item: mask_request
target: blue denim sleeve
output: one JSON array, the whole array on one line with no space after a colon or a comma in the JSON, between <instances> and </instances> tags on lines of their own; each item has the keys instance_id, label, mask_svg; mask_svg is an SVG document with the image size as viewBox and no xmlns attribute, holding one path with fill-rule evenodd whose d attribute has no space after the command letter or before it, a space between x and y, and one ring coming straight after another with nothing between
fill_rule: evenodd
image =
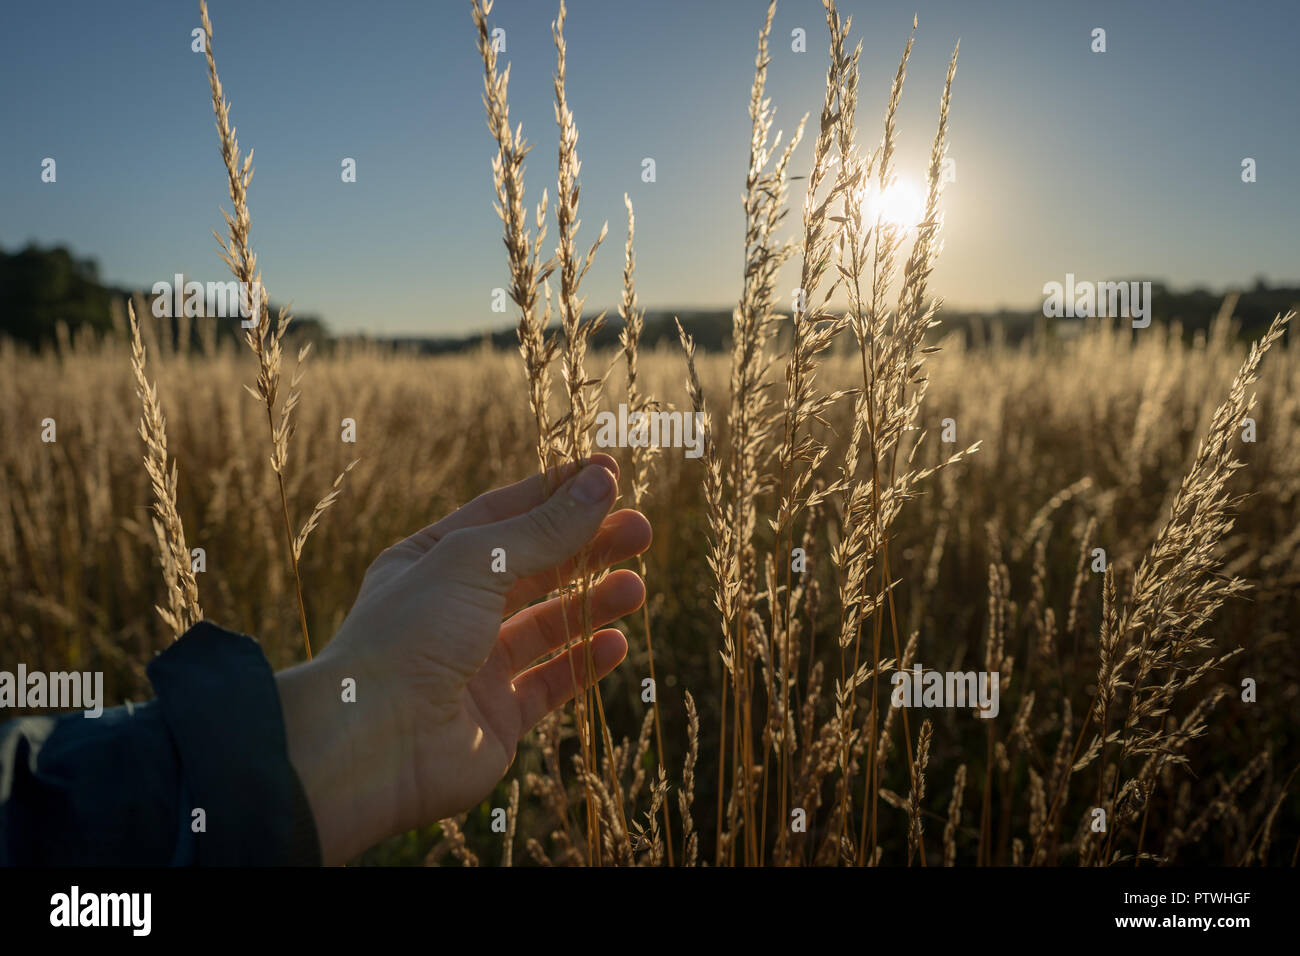
<instances>
[{"instance_id":1,"label":"blue denim sleeve","mask_svg":"<svg viewBox=\"0 0 1300 956\"><path fill-rule=\"evenodd\" d=\"M289 760L280 701L272 671L255 640L202 621L157 656L146 669L157 698L146 703L106 709L98 719L72 714L14 720L0 727L0 866L141 865L320 865L320 849L310 806Z\"/></svg>"}]
</instances>

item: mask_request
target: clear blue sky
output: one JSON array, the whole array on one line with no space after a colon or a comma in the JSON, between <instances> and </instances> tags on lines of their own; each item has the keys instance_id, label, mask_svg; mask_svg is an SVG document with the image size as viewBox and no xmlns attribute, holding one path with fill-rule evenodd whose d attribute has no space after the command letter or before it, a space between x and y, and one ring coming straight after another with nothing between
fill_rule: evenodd
<instances>
[{"instance_id":1,"label":"clear blue sky","mask_svg":"<svg viewBox=\"0 0 1300 956\"><path fill-rule=\"evenodd\" d=\"M1029 306L1049 279L1125 276L1217 285L1297 278L1300 134L1295 44L1300 28L1300 3L1159 0L1092 3L842 0L864 42L861 121L864 147L880 136L879 116L914 10L921 21L901 113L900 173L919 175L933 132L945 66L955 40L962 39L950 128L958 180L946 190L947 240L934 285L954 306ZM271 295L342 330L441 335L507 324L490 310L491 289L505 284L505 264L489 171L493 146L481 106L482 71L466 0L275 0L212 0L214 48L242 147L255 147L252 238ZM190 51L198 4L181 0L5 1L0 18L0 247L63 243L97 260L108 281L144 288L179 271L198 279L226 278L211 234L227 201L202 55ZM747 152L747 97L763 0L571 0L568 19L570 100L581 131L582 221L589 240L607 219L612 233L588 280L589 307L614 306L620 279L625 190L637 206L640 295L650 309L732 305L740 285L741 190ZM558 1L498 0L492 21L506 29L513 117L534 144L526 182L531 198L554 188L556 133L549 89L555 61L549 29ZM819 109L827 40L819 0L785 0L777 7L769 88L782 128ZM357 159L358 183L340 182L341 158ZM1108 52L1089 52L1092 28L1106 28ZM57 159L57 184L40 182L41 160ZM791 52L790 31L807 29L809 52ZM1259 182L1242 184L1240 162L1255 157ZM656 158L657 183L641 183L641 159ZM793 164L802 173L811 149L806 143Z\"/></svg>"}]
</instances>

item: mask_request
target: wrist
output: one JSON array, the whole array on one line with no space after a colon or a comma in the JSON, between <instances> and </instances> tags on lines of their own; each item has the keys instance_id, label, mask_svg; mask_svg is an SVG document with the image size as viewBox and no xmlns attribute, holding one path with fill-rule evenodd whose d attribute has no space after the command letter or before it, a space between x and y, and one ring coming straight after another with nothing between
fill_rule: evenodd
<instances>
[{"instance_id":1,"label":"wrist","mask_svg":"<svg viewBox=\"0 0 1300 956\"><path fill-rule=\"evenodd\" d=\"M323 863L339 866L393 832L394 810L391 792L392 770L386 766L385 744L393 738L377 715L380 696L375 685L362 680L361 674L350 673L345 661L337 655L326 654L278 673L276 679L279 691L290 760L308 797L320 842ZM345 694L345 679L354 680L353 692Z\"/></svg>"}]
</instances>

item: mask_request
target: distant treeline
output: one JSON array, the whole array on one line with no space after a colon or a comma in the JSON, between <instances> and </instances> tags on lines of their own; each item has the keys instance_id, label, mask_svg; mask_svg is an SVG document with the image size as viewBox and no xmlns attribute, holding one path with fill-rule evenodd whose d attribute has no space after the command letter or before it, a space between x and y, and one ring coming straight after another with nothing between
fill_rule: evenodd
<instances>
[{"instance_id":1,"label":"distant treeline","mask_svg":"<svg viewBox=\"0 0 1300 956\"><path fill-rule=\"evenodd\" d=\"M105 286L100 280L96 261L76 258L66 247L41 248L31 245L11 254L0 249L0 333L38 349L55 343L61 323L73 335L89 331L99 336L123 333L123 301L135 296L138 310L153 309L150 292ZM1046 319L1040 310L972 311L945 307L941 314L944 332L962 332L970 345L978 346L994 339L1015 343L1028 336L1052 335L1052 329L1078 320ZM452 337L415 337L331 336L324 322L313 316L295 316L292 327L294 340L311 339L324 349L338 341L363 341L424 354L444 354L479 347L488 342L499 348L515 348L517 341L512 326L489 333ZM731 329L731 310L648 311L641 343L646 348L677 343L676 316L702 350L715 351L728 347ZM1180 322L1186 336L1207 329L1223 302L1225 292L1199 288L1177 291L1161 283L1152 283L1152 307L1156 322ZM1241 290L1234 312L1244 336L1266 327L1275 314L1300 306L1300 287L1270 287L1262 280L1256 280L1251 288ZM178 347L206 348L217 338L235 338L241 334L239 322L229 318L210 323L175 317L161 320L160 332ZM595 347L617 347L621 319L612 314L594 341ZM270 315L277 316L280 308L272 302Z\"/></svg>"},{"instance_id":2,"label":"distant treeline","mask_svg":"<svg viewBox=\"0 0 1300 956\"><path fill-rule=\"evenodd\" d=\"M88 333L98 336L125 334L125 301L133 298L137 312L152 314L154 297L150 290L133 290L105 285L100 279L96 260L77 257L63 246L46 249L32 245L11 254L0 249L0 334L37 349L56 343L62 325L72 337ZM169 345L184 348L186 344L196 349L211 345L218 339L235 339L243 336L239 321L232 319L214 319L206 322L195 316L158 319L158 333L167 337ZM324 324L316 317L295 316L291 328L295 340L313 339L323 343L328 337ZM272 301L269 311L273 317L279 316L279 306ZM174 309L168 308L164 313L170 316Z\"/></svg>"}]
</instances>

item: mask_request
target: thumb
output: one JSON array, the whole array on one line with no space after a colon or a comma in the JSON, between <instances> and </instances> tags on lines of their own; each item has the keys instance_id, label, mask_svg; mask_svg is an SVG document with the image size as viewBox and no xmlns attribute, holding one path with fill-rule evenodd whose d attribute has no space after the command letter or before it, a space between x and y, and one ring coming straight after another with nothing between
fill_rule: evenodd
<instances>
[{"instance_id":1,"label":"thumb","mask_svg":"<svg viewBox=\"0 0 1300 956\"><path fill-rule=\"evenodd\" d=\"M617 481L604 466L592 463L556 489L546 501L526 512L499 522L456 531L442 540L429 555L459 568L488 568L491 555L503 549L506 572L490 575L495 584L508 590L516 580L540 573L556 566L577 554L596 534L612 505Z\"/></svg>"}]
</instances>

